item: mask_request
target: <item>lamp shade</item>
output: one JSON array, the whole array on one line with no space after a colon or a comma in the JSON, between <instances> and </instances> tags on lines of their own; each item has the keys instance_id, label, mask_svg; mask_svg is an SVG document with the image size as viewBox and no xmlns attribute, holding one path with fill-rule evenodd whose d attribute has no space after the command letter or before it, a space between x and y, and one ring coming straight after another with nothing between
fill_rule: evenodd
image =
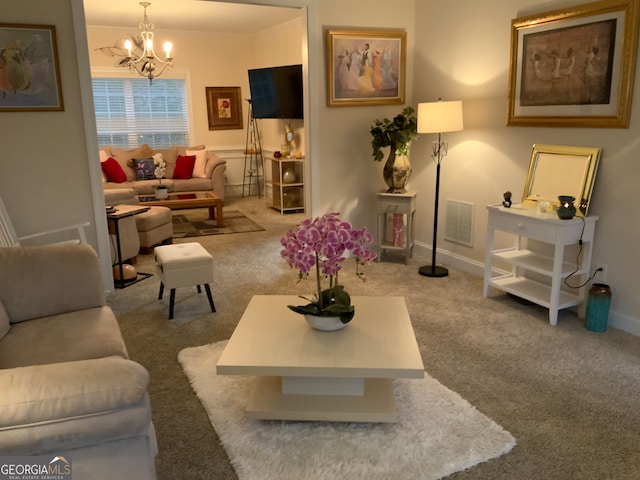
<instances>
[{"instance_id":1,"label":"lamp shade","mask_svg":"<svg viewBox=\"0 0 640 480\"><path fill-rule=\"evenodd\" d=\"M461 101L438 101L418 104L417 122L417 133L439 133L463 130L463 113Z\"/></svg>"}]
</instances>

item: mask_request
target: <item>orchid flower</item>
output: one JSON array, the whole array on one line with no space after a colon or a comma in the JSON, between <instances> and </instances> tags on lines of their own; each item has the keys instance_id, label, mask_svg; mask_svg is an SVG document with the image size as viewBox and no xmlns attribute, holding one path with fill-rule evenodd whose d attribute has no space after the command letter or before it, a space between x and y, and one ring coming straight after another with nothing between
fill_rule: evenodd
<instances>
[{"instance_id":1,"label":"orchid flower","mask_svg":"<svg viewBox=\"0 0 640 480\"><path fill-rule=\"evenodd\" d=\"M280 240L283 249L280 253L290 266L299 271L299 279L307 277L315 266L317 299L306 306L288 307L297 313L330 316L339 316L345 324L353 317L353 308L350 304L350 299L343 286L338 284L338 273L348 256L355 256L356 264L356 273L359 278L365 278L358 268L374 260L377 256L373 250L366 248L366 244L372 243L373 237L366 227L355 230L350 223L340 220L339 213L330 213L314 219L304 219L295 230L288 230ZM328 289L322 289L322 282L328 278Z\"/></svg>"}]
</instances>

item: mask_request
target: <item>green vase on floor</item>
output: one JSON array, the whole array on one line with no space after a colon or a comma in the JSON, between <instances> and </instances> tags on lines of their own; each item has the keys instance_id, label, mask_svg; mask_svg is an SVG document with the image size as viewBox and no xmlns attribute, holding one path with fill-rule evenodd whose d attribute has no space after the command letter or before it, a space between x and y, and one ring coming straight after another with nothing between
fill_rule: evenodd
<instances>
[{"instance_id":1,"label":"green vase on floor","mask_svg":"<svg viewBox=\"0 0 640 480\"><path fill-rule=\"evenodd\" d=\"M605 332L607 328L608 319L612 293L609 285L600 283L594 283L589 290L586 311L586 326L589 331L596 332Z\"/></svg>"}]
</instances>

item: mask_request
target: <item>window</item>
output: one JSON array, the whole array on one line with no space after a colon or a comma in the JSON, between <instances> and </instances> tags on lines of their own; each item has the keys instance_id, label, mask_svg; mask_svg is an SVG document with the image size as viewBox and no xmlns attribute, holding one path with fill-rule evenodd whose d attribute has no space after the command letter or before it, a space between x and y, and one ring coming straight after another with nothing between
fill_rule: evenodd
<instances>
[{"instance_id":1,"label":"window","mask_svg":"<svg viewBox=\"0 0 640 480\"><path fill-rule=\"evenodd\" d=\"M185 83L185 79L154 79L152 84L145 78L99 78L92 78L95 111L99 146L111 145L122 148L134 148L146 143L153 148L165 148L174 144L189 145L189 130Z\"/></svg>"}]
</instances>

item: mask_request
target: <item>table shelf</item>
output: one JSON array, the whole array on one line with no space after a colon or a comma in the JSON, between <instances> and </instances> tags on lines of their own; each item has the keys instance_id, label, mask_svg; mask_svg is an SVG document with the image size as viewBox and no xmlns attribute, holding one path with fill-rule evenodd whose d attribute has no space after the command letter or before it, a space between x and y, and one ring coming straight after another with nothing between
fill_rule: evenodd
<instances>
[{"instance_id":1,"label":"table shelf","mask_svg":"<svg viewBox=\"0 0 640 480\"><path fill-rule=\"evenodd\" d=\"M542 306L546 308L551 308L551 302L545 299L551 299L551 288L547 285L522 277L515 277L511 275L506 275L499 277L494 277L490 282L491 286ZM559 294L558 309L568 308L580 304L581 300L579 296L561 290Z\"/></svg>"},{"instance_id":2,"label":"table shelf","mask_svg":"<svg viewBox=\"0 0 640 480\"><path fill-rule=\"evenodd\" d=\"M496 259L503 260L514 265L549 277L553 277L554 258L541 255L526 249L522 250L518 250L514 248L508 249L493 251L492 255ZM565 278L572 274L577 275L582 275L587 273L583 268L579 268L576 272L576 265L568 262L563 262L560 278Z\"/></svg>"}]
</instances>

